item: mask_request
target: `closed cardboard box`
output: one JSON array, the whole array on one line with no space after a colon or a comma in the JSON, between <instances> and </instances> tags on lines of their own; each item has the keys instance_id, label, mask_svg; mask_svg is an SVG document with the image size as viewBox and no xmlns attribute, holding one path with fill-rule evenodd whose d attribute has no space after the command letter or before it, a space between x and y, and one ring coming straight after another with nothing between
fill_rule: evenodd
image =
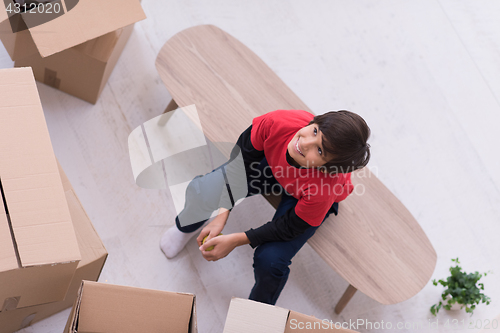
<instances>
[{"instance_id":1,"label":"closed cardboard box","mask_svg":"<svg viewBox=\"0 0 500 333\"><path fill-rule=\"evenodd\" d=\"M74 276L67 293L64 301L57 302L18 309L10 311L0 312L0 333L12 333L50 316L72 306L78 294L79 289L83 280L97 281L103 267L108 254L103 244L81 204L63 170L59 164L59 170L68 205L82 258L77 268Z\"/></svg>"},{"instance_id":2,"label":"closed cardboard box","mask_svg":"<svg viewBox=\"0 0 500 333\"><path fill-rule=\"evenodd\" d=\"M0 308L2 312L35 305L64 300L68 289L81 257L66 199L33 75L30 68L0 69L0 237Z\"/></svg>"},{"instance_id":3,"label":"closed cardboard box","mask_svg":"<svg viewBox=\"0 0 500 333\"><path fill-rule=\"evenodd\" d=\"M29 66L33 68L36 80L92 103L96 102L121 54L132 32L134 23L146 18L139 0L80 0L68 7L68 0L58 0L65 4L66 12L50 21L15 33L12 29L12 19L4 9L0 7L0 38L12 59L17 67ZM22 20L28 13L18 14L12 14Z\"/></svg>"},{"instance_id":4,"label":"closed cardboard box","mask_svg":"<svg viewBox=\"0 0 500 333\"><path fill-rule=\"evenodd\" d=\"M43 58L37 54L24 58L15 61L15 67L23 67L28 66L32 67L36 80L86 101L95 104L106 84L108 79L120 56L133 30L133 24L87 42L48 57Z\"/></svg>"},{"instance_id":5,"label":"closed cardboard box","mask_svg":"<svg viewBox=\"0 0 500 333\"><path fill-rule=\"evenodd\" d=\"M158 333L166 333L170 332L181 333L197 333L196 316L196 303L194 294L187 294L114 285L87 281L83 281L76 301L74 305L66 327L65 332L77 333L103 332L110 333L135 333L139 332Z\"/></svg>"},{"instance_id":6,"label":"closed cardboard box","mask_svg":"<svg viewBox=\"0 0 500 333\"><path fill-rule=\"evenodd\" d=\"M329 321L323 321L317 318L282 308L250 300L233 297L230 304L223 333L252 333L256 332L263 333L293 333L291 332L310 333L333 332L340 333L357 333L348 329L342 328L339 322L337 325Z\"/></svg>"}]
</instances>

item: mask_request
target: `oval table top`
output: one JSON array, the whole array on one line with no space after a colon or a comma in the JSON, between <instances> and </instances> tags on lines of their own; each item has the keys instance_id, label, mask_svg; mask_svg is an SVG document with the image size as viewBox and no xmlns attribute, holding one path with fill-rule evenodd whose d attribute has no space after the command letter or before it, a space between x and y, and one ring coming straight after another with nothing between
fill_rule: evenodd
<instances>
[{"instance_id":1,"label":"oval table top","mask_svg":"<svg viewBox=\"0 0 500 333\"><path fill-rule=\"evenodd\" d=\"M406 208L368 169L364 168L355 172L352 178L356 191L341 203L340 215L328 218L308 242L323 259L340 275L354 287L373 299L383 304L394 304L408 299L418 293L428 282L434 270L437 258L435 250L419 224ZM253 118L273 110L282 109L299 109L312 112L275 73L254 53L231 35L212 25L203 25L189 28L173 36L162 48L156 60L156 66L161 78L177 105L184 106L195 104L206 137L212 142L235 142L241 133L250 125Z\"/></svg>"}]
</instances>

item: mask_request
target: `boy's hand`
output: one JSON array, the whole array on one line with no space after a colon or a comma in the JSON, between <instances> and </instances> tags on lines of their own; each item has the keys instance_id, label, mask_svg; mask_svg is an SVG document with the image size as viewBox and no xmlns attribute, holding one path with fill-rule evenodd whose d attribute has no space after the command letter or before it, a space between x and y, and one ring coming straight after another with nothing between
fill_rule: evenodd
<instances>
[{"instance_id":1,"label":"boy's hand","mask_svg":"<svg viewBox=\"0 0 500 333\"><path fill-rule=\"evenodd\" d=\"M197 239L198 246L200 247L202 244L203 239L208 235L207 239L205 243L205 244L213 238L220 234L224 227L227 220L228 214L223 213L218 215L208 224L202 229Z\"/></svg>"},{"instance_id":2,"label":"boy's hand","mask_svg":"<svg viewBox=\"0 0 500 333\"><path fill-rule=\"evenodd\" d=\"M216 261L227 256L237 245L237 243L233 236L235 234L231 234L227 235L223 235L215 237L210 240L207 240L204 244L200 246L200 250L204 258L208 261ZM215 247L210 251L205 251L206 247L207 248L211 246Z\"/></svg>"}]
</instances>

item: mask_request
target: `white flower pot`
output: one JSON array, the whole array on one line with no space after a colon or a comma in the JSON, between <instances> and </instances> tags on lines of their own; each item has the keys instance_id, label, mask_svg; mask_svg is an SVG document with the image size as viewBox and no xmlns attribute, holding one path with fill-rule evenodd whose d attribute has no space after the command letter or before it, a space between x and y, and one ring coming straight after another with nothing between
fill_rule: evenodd
<instances>
[{"instance_id":1,"label":"white flower pot","mask_svg":"<svg viewBox=\"0 0 500 333\"><path fill-rule=\"evenodd\" d=\"M463 305L458 303L454 303L451 307L450 311L451 310L460 310L462 307L466 307ZM448 300L453 298L452 297L452 296L448 294L446 297L446 299L444 302L441 298L440 300L443 304L443 306L448 304Z\"/></svg>"}]
</instances>

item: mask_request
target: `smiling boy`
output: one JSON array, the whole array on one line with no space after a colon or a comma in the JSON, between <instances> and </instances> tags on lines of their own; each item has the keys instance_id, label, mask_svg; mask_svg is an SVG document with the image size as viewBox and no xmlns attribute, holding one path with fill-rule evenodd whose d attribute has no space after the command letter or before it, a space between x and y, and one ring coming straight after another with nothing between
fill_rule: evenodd
<instances>
[{"instance_id":1,"label":"smiling boy","mask_svg":"<svg viewBox=\"0 0 500 333\"><path fill-rule=\"evenodd\" d=\"M302 110L276 110L253 119L252 125L241 134L236 145L243 159L248 187L247 196L272 192L283 196L272 220L258 228L232 234L217 236L224 229L230 210L221 208L218 215L202 229L197 238L201 253L206 260L215 261L227 256L235 247L247 244L256 249L254 255L254 266L255 284L251 291L249 299L273 305L275 304L288 278L290 261L322 223L332 212L336 215L338 211L338 203L346 198L353 190L350 172L366 166L370 158L370 147L367 141L371 131L365 121L357 114L347 111L330 112L317 116ZM177 217L176 224L163 235L160 245L167 258L175 257L194 234L194 231L202 227L206 221L193 221L188 225L181 226ZM208 235L207 240L202 246L202 239ZM214 246L214 250L206 251L209 246ZM276 193L275 188L281 189L280 193Z\"/></svg>"}]
</instances>

